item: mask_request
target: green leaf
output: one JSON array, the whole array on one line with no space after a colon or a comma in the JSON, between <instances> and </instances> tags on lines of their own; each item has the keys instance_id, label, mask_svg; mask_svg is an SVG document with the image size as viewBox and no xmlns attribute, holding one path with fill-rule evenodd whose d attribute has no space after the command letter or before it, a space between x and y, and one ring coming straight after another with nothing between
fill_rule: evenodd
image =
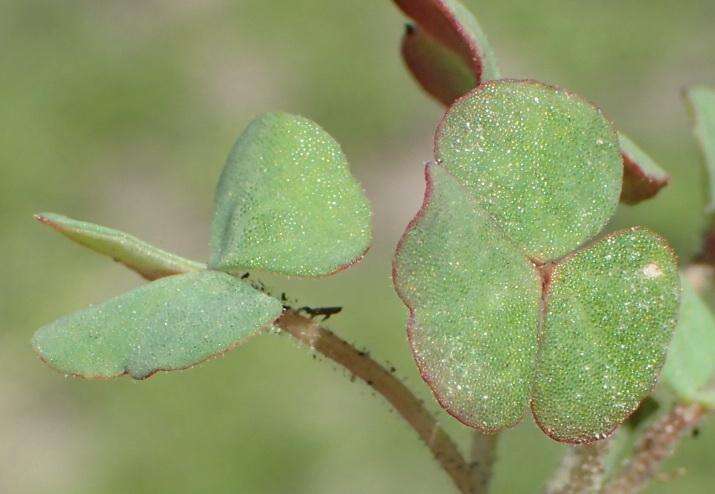
<instances>
[{"instance_id":1,"label":"green leaf","mask_svg":"<svg viewBox=\"0 0 715 494\"><path fill-rule=\"evenodd\" d=\"M697 294L689 281L683 275L682 280L683 292L682 301L678 323L662 375L662 380L680 399L686 402L700 402L708 406L715 406L712 399L715 387L715 318L705 303Z\"/></svg>"},{"instance_id":2,"label":"green leaf","mask_svg":"<svg viewBox=\"0 0 715 494\"><path fill-rule=\"evenodd\" d=\"M110 257L126 266L148 280L153 280L167 276L206 269L204 264L192 261L162 250L123 232L102 226L72 219L58 214L50 213L42 213L34 216L37 220L50 226L70 239L96 252Z\"/></svg>"},{"instance_id":3,"label":"green leaf","mask_svg":"<svg viewBox=\"0 0 715 494\"><path fill-rule=\"evenodd\" d=\"M450 173L439 165L429 165L426 172L427 184L424 205L408 227L395 253L393 274L396 290L409 309L408 335L423 378L429 384L441 405L461 422L489 433L517 423L529 401L536 420L547 434L558 441L576 443L589 442L605 437L634 411L653 386L659 374L676 320L679 300L679 280L675 256L663 238L638 227L614 234L551 264L533 264Z\"/></svg>"},{"instance_id":4,"label":"green leaf","mask_svg":"<svg viewBox=\"0 0 715 494\"><path fill-rule=\"evenodd\" d=\"M412 75L428 93L447 106L477 85L474 74L459 56L424 33L418 28L408 25L402 43L401 49L403 58Z\"/></svg>"},{"instance_id":5,"label":"green leaf","mask_svg":"<svg viewBox=\"0 0 715 494\"><path fill-rule=\"evenodd\" d=\"M679 281L676 259L670 247L662 238L644 229L634 228L611 235L589 247L566 258L553 268L545 297L546 311L542 327L532 402L532 409L538 424L550 436L560 441L579 443L605 437L630 415L637 406L652 390L664 361L676 321L679 301Z\"/></svg>"},{"instance_id":6,"label":"green leaf","mask_svg":"<svg viewBox=\"0 0 715 494\"><path fill-rule=\"evenodd\" d=\"M669 183L670 177L657 163L624 134L620 133L619 138L624 167L623 184L620 200L627 204L634 204L653 197L664 187Z\"/></svg>"},{"instance_id":7,"label":"green leaf","mask_svg":"<svg viewBox=\"0 0 715 494\"><path fill-rule=\"evenodd\" d=\"M446 105L483 81L501 78L493 50L474 15L459 0L395 0L396 5L419 25L419 37L415 37L415 33L408 30L403 39L403 57L414 76L427 92ZM465 82L471 79L473 85L466 87ZM471 73L471 78L465 79L464 72ZM446 60L439 60L439 54L445 55ZM436 45L441 45L442 49L438 50Z\"/></svg>"},{"instance_id":8,"label":"green leaf","mask_svg":"<svg viewBox=\"0 0 715 494\"><path fill-rule=\"evenodd\" d=\"M302 117L286 114L267 114L252 122L236 143L228 159L217 188L215 212L212 229L212 268L234 273L250 269L258 269L290 275L309 276L323 275L338 271L359 260L368 248L371 240L371 210L361 188L349 172L347 160L336 141L316 124Z\"/></svg>"},{"instance_id":9,"label":"green leaf","mask_svg":"<svg viewBox=\"0 0 715 494\"><path fill-rule=\"evenodd\" d=\"M485 431L495 431L515 424L523 416L528 400L535 360L541 289L535 266L516 250L476 204L473 198L440 166L428 165L426 169L427 189L424 205L407 230L398 247L394 267L394 280L397 291L410 310L408 332L413 351L423 376L446 411L465 423Z\"/></svg>"},{"instance_id":10,"label":"green leaf","mask_svg":"<svg viewBox=\"0 0 715 494\"><path fill-rule=\"evenodd\" d=\"M715 211L715 89L705 86L696 86L689 89L686 94L693 113L695 126L694 130L700 144L705 160L705 166L709 180L709 198L707 207L707 211L711 213Z\"/></svg>"},{"instance_id":11,"label":"green leaf","mask_svg":"<svg viewBox=\"0 0 715 494\"><path fill-rule=\"evenodd\" d=\"M523 247L527 255L538 261L545 261L562 256L599 232L614 213L621 190L623 169L616 132L599 110L579 97L565 91L532 81L503 80L485 83L458 101L449 109L437 131L436 142L436 157L469 191L515 243Z\"/></svg>"},{"instance_id":12,"label":"green leaf","mask_svg":"<svg viewBox=\"0 0 715 494\"><path fill-rule=\"evenodd\" d=\"M271 323L281 314L282 307L279 301L252 288L242 281L223 273L203 271L164 278L102 303L61 318L37 331L33 339L33 346L44 362L63 373L89 378L108 378L126 374L138 379L147 378L158 371L185 369L233 348Z\"/></svg>"}]
</instances>

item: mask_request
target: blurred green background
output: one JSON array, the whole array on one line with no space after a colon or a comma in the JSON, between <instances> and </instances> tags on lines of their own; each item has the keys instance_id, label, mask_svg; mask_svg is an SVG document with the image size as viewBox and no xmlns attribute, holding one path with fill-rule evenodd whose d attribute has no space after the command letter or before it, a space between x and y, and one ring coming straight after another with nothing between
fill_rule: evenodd
<instances>
[{"instance_id":1,"label":"blurred green background","mask_svg":"<svg viewBox=\"0 0 715 494\"><path fill-rule=\"evenodd\" d=\"M185 372L161 374L148 381L89 382L66 379L42 365L33 354L28 341L34 329L60 315L120 293L141 282L134 274L70 243L32 221L31 213L49 210L119 228L180 254L206 260L214 184L233 141L256 113L278 109L303 114L319 122L341 142L375 207L376 244L365 262L340 275L320 281L265 279L307 305L344 305L345 311L329 322L341 335L370 349L378 359L389 360L434 410L438 409L417 374L405 341L405 311L390 288L390 252L422 199L422 163L430 158L431 135L442 109L422 94L403 68L397 50L404 20L389 0L102 0L0 0L0 255L0 369L0 493L332 493L451 492L449 482L412 431L365 385L349 383L345 372L319 361L284 336L266 336L222 358ZM715 81L715 2L707 0L496 1L468 0L497 50L506 76L534 78L568 87L601 105L616 123L672 172L673 184L654 201L621 209L613 227L641 223L666 234L684 260L698 247L704 188L699 158L679 92L688 83ZM541 435L528 418L519 428L503 433L495 493L537 492L564 448ZM665 471L687 467L687 475L653 485L649 493L710 493L715 482L715 421L708 422L697 439L687 439ZM469 432L442 412L440 418L465 444Z\"/></svg>"}]
</instances>

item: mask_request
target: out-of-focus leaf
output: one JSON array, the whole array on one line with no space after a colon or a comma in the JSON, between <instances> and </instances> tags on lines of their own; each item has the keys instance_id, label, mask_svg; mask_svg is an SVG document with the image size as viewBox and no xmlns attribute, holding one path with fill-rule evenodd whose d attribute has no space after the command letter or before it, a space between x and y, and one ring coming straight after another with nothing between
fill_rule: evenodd
<instances>
[{"instance_id":1,"label":"out-of-focus leaf","mask_svg":"<svg viewBox=\"0 0 715 494\"><path fill-rule=\"evenodd\" d=\"M477 86L475 75L458 55L423 32L420 28L408 26L402 42L402 56L408 68L414 77L427 92L446 106L450 105L455 100Z\"/></svg>"},{"instance_id":2,"label":"out-of-focus leaf","mask_svg":"<svg viewBox=\"0 0 715 494\"><path fill-rule=\"evenodd\" d=\"M247 284L227 274L209 271L203 271L164 278L107 301L61 318L37 331L33 339L33 346L44 362L63 373L89 378L108 378L126 374L138 380L148 377L156 372L188 368L218 354L228 351L273 322L281 313L282 307L279 301L252 288Z\"/></svg>"},{"instance_id":3,"label":"out-of-focus leaf","mask_svg":"<svg viewBox=\"0 0 715 494\"><path fill-rule=\"evenodd\" d=\"M37 220L50 226L72 240L94 251L112 258L133 270L148 280L153 280L167 276L206 269L206 265L186 259L153 246L126 233L99 225L76 220L54 213L42 213L34 216Z\"/></svg>"},{"instance_id":4,"label":"out-of-focus leaf","mask_svg":"<svg viewBox=\"0 0 715 494\"><path fill-rule=\"evenodd\" d=\"M634 228L610 236L566 258L557 264L551 274L545 295L546 311L542 327L532 402L532 409L537 422L548 435L560 441L579 443L604 438L626 419L653 388L665 359L677 318L680 287L676 259L670 247L662 238L644 229Z\"/></svg>"},{"instance_id":5,"label":"out-of-focus leaf","mask_svg":"<svg viewBox=\"0 0 715 494\"><path fill-rule=\"evenodd\" d=\"M708 200L707 211L711 213L715 211L715 88L704 86L694 86L687 91L686 95L691 107L694 119L694 131L699 142L702 150L709 182Z\"/></svg>"},{"instance_id":6,"label":"out-of-focus leaf","mask_svg":"<svg viewBox=\"0 0 715 494\"><path fill-rule=\"evenodd\" d=\"M350 173L346 158L336 141L316 124L302 117L286 114L265 114L252 122L236 143L229 157L217 188L215 212L212 229L212 268L229 272L256 269L292 275L309 276L323 275L338 271L359 260L368 248L371 240L371 213L369 204L360 186Z\"/></svg>"},{"instance_id":7,"label":"out-of-focus leaf","mask_svg":"<svg viewBox=\"0 0 715 494\"><path fill-rule=\"evenodd\" d=\"M408 330L413 352L423 376L444 408L462 422L485 431L494 431L516 424L526 411L536 353L541 287L536 268L492 225L488 216L446 170L436 164L426 168L427 188L424 205L402 238L395 257L394 280L398 292L410 311Z\"/></svg>"},{"instance_id":8,"label":"out-of-focus leaf","mask_svg":"<svg viewBox=\"0 0 715 494\"><path fill-rule=\"evenodd\" d=\"M623 185L620 200L627 204L635 204L653 197L664 187L669 183L670 177L661 167L640 148L624 134L620 133L619 139L623 161Z\"/></svg>"},{"instance_id":9,"label":"out-of-focus leaf","mask_svg":"<svg viewBox=\"0 0 715 494\"><path fill-rule=\"evenodd\" d=\"M574 94L533 81L500 80L486 83L456 102L446 114L437 131L435 149L437 160L451 172L516 244L523 247L526 253L536 260L545 261L562 256L599 232L614 213L620 195L623 170L616 132L598 109Z\"/></svg>"},{"instance_id":10,"label":"out-of-focus leaf","mask_svg":"<svg viewBox=\"0 0 715 494\"><path fill-rule=\"evenodd\" d=\"M677 326L662 375L663 382L682 400L688 402L699 402L708 406L715 407L715 345L715 319L705 302L701 300L688 280L683 275L682 280L683 292L681 308Z\"/></svg>"},{"instance_id":11,"label":"out-of-focus leaf","mask_svg":"<svg viewBox=\"0 0 715 494\"><path fill-rule=\"evenodd\" d=\"M459 0L394 0L398 7L418 24L418 31L407 31L403 39L403 56L411 72L426 91L442 103L448 106L457 98L483 81L501 78L492 48L473 14ZM472 73L470 78L465 78L465 73ZM466 86L468 81L472 82L472 86ZM438 58L444 54L444 61ZM442 49L438 49L435 45L441 45Z\"/></svg>"}]
</instances>

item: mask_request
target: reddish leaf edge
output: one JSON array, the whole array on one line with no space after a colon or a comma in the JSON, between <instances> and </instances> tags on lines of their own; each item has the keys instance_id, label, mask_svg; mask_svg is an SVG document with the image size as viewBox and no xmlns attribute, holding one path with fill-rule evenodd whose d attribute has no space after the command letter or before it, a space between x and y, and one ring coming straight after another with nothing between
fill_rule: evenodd
<instances>
[{"instance_id":1,"label":"reddish leaf edge","mask_svg":"<svg viewBox=\"0 0 715 494\"><path fill-rule=\"evenodd\" d=\"M659 243L669 252L675 264L679 266L679 257L665 237L649 228L641 226L634 226L615 231L608 234L595 237L565 256L541 266L544 282L542 292L542 312L539 323L539 329L537 333L537 352L535 365L538 365L542 348L543 326L548 308L548 299L554 278L559 275L559 268L571 260L575 256L589 249L599 242L634 231L646 232L657 238ZM567 437L559 435L552 430L539 420L539 414L536 408L533 393L530 393L529 406L534 422L545 435L555 441L563 444L580 445L591 444L611 437L637 410L640 406L652 393L658 383L665 360L664 360L649 389L628 414L612 428L606 432L599 434L597 438L593 436L577 437Z\"/></svg>"},{"instance_id":2,"label":"reddish leaf edge","mask_svg":"<svg viewBox=\"0 0 715 494\"><path fill-rule=\"evenodd\" d=\"M667 174L661 178L648 175L634 159L621 147L621 154L623 162L623 178L621 183L620 202L630 205L633 205L653 197L664 187L670 183L671 177ZM485 81L452 102L443 115L437 125L433 142L433 151L436 161L441 162L439 154L439 144L444 132L447 118L452 111L452 107L471 97L490 86L505 83L511 84L516 83L529 84L553 90L592 106L609 123L618 140L617 128L614 122L600 106L579 94L558 85L546 83L534 79L505 78L491 81ZM639 185L633 187L628 184L634 181Z\"/></svg>"},{"instance_id":3,"label":"reddish leaf edge","mask_svg":"<svg viewBox=\"0 0 715 494\"><path fill-rule=\"evenodd\" d=\"M528 402L524 404L524 411L517 420L498 428L487 428L454 411L436 387L434 381L425 364L417 355L414 339L415 322L415 314L416 310L411 301L400 287L397 259L409 234L423 218L430 206L434 188L434 184L431 172L432 167L438 166L451 176L454 176L437 162L427 162L424 167L425 189L422 205L405 229L396 247L392 262L392 282L396 293L408 310L407 331L407 336L409 347L421 377L428 386L433 396L440 406L444 410L451 416L464 425L477 430L484 434L493 434L514 427L523 421L528 407ZM467 194L468 199L474 203L475 208L481 209L477 203ZM534 265L536 276L540 276L538 268ZM534 264L526 255L525 257L530 263ZM461 188L463 186L457 182ZM494 228L499 228L494 224Z\"/></svg>"},{"instance_id":4,"label":"reddish leaf edge","mask_svg":"<svg viewBox=\"0 0 715 494\"><path fill-rule=\"evenodd\" d=\"M569 98L580 101L590 106L600 114L606 121L609 125L617 143L618 135L614 121L595 103L579 94L560 86L539 81L535 79L505 78L496 80L492 80L483 82L456 100L445 112L439 121L435 131L433 143L433 153L438 163L441 163L441 158L439 154L439 145L440 141L443 136L447 118L451 113L455 106L470 98L489 87L505 84L519 84L536 86L554 91L563 94Z\"/></svg>"},{"instance_id":5,"label":"reddish leaf edge","mask_svg":"<svg viewBox=\"0 0 715 494\"><path fill-rule=\"evenodd\" d=\"M621 153L623 160L623 186L621 192L620 201L625 204L633 205L652 198L658 194L660 190L669 184L671 179L670 175L665 175L661 177L656 177L648 174L628 152L623 148L621 148Z\"/></svg>"},{"instance_id":6,"label":"reddish leaf edge","mask_svg":"<svg viewBox=\"0 0 715 494\"><path fill-rule=\"evenodd\" d=\"M124 266L137 274L144 279L151 282L165 277L188 273L190 270L166 270L156 271L156 276L142 271L139 267L128 261L114 258L112 260ZM54 221L46 215L48 213L38 213L33 215L33 218L39 222L50 227L67 238L74 243L94 251L95 253L106 257L111 257L106 254L99 252L68 236L72 230ZM155 249L175 258L179 259L179 256L158 247L152 246ZM198 263L188 259L180 258L186 261L197 265L197 270L200 264L203 269L207 269L205 264ZM144 243L146 243L130 234L126 233L125 234L134 238L138 241Z\"/></svg>"},{"instance_id":7,"label":"reddish leaf edge","mask_svg":"<svg viewBox=\"0 0 715 494\"><path fill-rule=\"evenodd\" d=\"M48 367L59 374L77 379L93 381L108 381L127 376L136 381L144 381L149 379L160 373L166 373L189 370L208 362L221 358L230 352L244 345L256 337L270 330L272 324L282 316L285 311L284 309L276 318L268 322L249 335L233 342L222 351L212 354L194 363L185 366L173 368L158 368L153 370L145 376L140 377L136 377L131 374L128 369L108 376L73 373L64 371L50 363L40 351L32 344L33 351L40 361Z\"/></svg>"},{"instance_id":8,"label":"reddish leaf edge","mask_svg":"<svg viewBox=\"0 0 715 494\"><path fill-rule=\"evenodd\" d=\"M449 107L457 99L470 89L459 91L445 83L444 77L433 67L429 65L429 60L423 58L419 56L416 50L419 36L429 36L418 27L408 23L405 29L400 48L403 61L407 69L425 94L435 99L445 107ZM467 71L474 77L473 71L465 64L465 71ZM477 85L475 81L471 86Z\"/></svg>"},{"instance_id":9,"label":"reddish leaf edge","mask_svg":"<svg viewBox=\"0 0 715 494\"><path fill-rule=\"evenodd\" d=\"M416 310L411 301L400 287L397 258L410 232L422 220L430 205L434 187L431 172L431 167L442 165L429 161L424 167L425 191L421 207L408 224L396 247L392 262L392 280L395 291L408 310L407 331L408 343L422 380L427 384L432 394L442 409L462 424L485 434L494 434L513 427L522 422L528 409L536 425L548 437L558 443L576 445L589 444L608 438L636 412L641 403L651 395L659 379L662 365L649 389L630 412L610 430L595 437L591 435L580 437L567 437L558 434L540 421L534 402L533 393L529 393L529 397L520 418L499 428L487 428L454 411L436 387L433 379L425 364L417 355L414 341L415 319ZM542 306L537 333L537 353L534 363L534 369L537 365L542 344L543 326L548 305L548 294L557 269L576 255L609 238L633 231L645 231L656 237L672 256L674 263L679 264L678 255L663 236L646 227L634 226L592 238L568 254L558 259L544 263L536 262L527 256L524 257L533 265L537 275L542 283ZM452 176L450 172L442 167L445 172ZM475 201L475 207L479 208Z\"/></svg>"},{"instance_id":10,"label":"reddish leaf edge","mask_svg":"<svg viewBox=\"0 0 715 494\"><path fill-rule=\"evenodd\" d=\"M470 68L478 83L482 80L483 64L482 60L484 56L480 47L466 32L462 24L458 21L449 7L441 0L393 0L397 7L427 33L448 48L459 55Z\"/></svg>"}]
</instances>

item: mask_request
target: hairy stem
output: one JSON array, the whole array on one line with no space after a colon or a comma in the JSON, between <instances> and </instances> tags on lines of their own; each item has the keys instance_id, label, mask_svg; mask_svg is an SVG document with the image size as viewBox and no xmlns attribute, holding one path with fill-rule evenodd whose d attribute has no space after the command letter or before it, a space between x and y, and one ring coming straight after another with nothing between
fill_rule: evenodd
<instances>
[{"instance_id":1,"label":"hairy stem","mask_svg":"<svg viewBox=\"0 0 715 494\"><path fill-rule=\"evenodd\" d=\"M314 321L291 310L286 310L274 324L304 344L347 369L353 375L362 380L383 396L416 432L425 443L441 466L451 478L462 494L480 494L486 491L473 484L470 468L454 442L423 404L399 379L364 352L359 350L327 329L320 326Z\"/></svg>"},{"instance_id":2,"label":"hairy stem","mask_svg":"<svg viewBox=\"0 0 715 494\"><path fill-rule=\"evenodd\" d=\"M583 494L599 492L605 475L605 465L604 461L608 453L610 445L610 440L603 440L591 444L570 446L552 480L546 488L546 494Z\"/></svg>"},{"instance_id":3,"label":"hairy stem","mask_svg":"<svg viewBox=\"0 0 715 494\"><path fill-rule=\"evenodd\" d=\"M667 414L644 431L643 436L635 447L634 454L623 469L604 490L604 494L626 494L637 493L644 489L656 474L664 460L671 456L681 438L695 426L696 426L705 414L705 410L700 404L678 404Z\"/></svg>"},{"instance_id":4,"label":"hairy stem","mask_svg":"<svg viewBox=\"0 0 715 494\"><path fill-rule=\"evenodd\" d=\"M470 465L472 482L476 492L488 492L490 483L492 476L492 469L496 459L496 452L499 434L498 433L486 435L478 431L474 431L472 437Z\"/></svg>"}]
</instances>

